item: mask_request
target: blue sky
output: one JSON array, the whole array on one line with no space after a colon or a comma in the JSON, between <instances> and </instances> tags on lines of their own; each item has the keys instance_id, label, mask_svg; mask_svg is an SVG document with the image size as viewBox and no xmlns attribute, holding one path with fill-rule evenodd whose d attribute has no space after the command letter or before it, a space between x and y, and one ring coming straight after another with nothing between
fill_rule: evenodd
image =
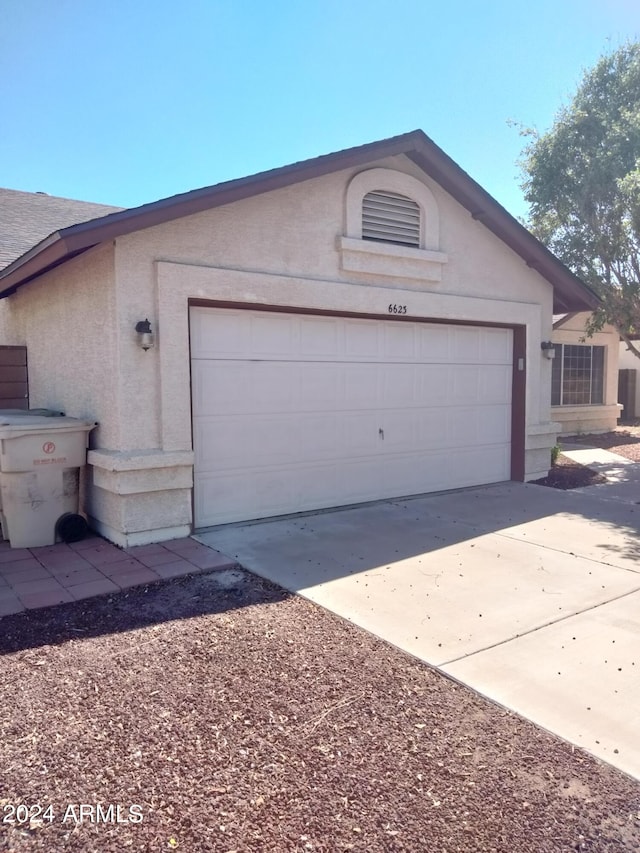
<instances>
[{"instance_id":1,"label":"blue sky","mask_svg":"<svg viewBox=\"0 0 640 853\"><path fill-rule=\"evenodd\" d=\"M583 74L605 50L640 38L639 0L288 0L0 0L0 186L125 206L131 206L359 144L421 128L514 215L526 216L517 162L524 143L509 119L545 131L562 104L570 99Z\"/></svg>"}]
</instances>

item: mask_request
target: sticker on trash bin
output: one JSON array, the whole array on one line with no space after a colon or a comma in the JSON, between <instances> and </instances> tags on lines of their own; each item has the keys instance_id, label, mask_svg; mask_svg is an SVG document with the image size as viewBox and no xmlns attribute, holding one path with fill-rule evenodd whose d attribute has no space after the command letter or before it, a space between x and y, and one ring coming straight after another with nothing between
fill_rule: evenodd
<instances>
[{"instance_id":1,"label":"sticker on trash bin","mask_svg":"<svg viewBox=\"0 0 640 853\"><path fill-rule=\"evenodd\" d=\"M56 447L54 442L50 441L43 443L42 449L45 454L51 454L55 452Z\"/></svg>"}]
</instances>

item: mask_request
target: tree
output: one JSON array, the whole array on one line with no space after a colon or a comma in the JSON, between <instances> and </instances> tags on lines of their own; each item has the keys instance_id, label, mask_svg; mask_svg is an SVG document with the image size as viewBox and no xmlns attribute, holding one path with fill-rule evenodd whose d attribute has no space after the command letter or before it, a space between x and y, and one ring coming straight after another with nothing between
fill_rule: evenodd
<instances>
[{"instance_id":1,"label":"tree","mask_svg":"<svg viewBox=\"0 0 640 853\"><path fill-rule=\"evenodd\" d=\"M528 224L532 232L603 299L603 305L594 314L586 333L592 334L608 322L614 325L635 355L640 358L640 344L633 344L628 338L640 335L640 43L630 43L601 58L592 70L586 72L570 105L561 109L549 131L542 135L530 130L521 131L531 139L523 153L523 189L530 208Z\"/></svg>"}]
</instances>

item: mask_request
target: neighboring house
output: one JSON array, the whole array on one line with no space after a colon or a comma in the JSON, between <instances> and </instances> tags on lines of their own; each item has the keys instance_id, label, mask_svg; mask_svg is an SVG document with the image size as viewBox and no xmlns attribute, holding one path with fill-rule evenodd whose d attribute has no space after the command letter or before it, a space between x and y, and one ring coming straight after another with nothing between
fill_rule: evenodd
<instances>
[{"instance_id":1,"label":"neighboring house","mask_svg":"<svg viewBox=\"0 0 640 853\"><path fill-rule=\"evenodd\" d=\"M32 193L0 188L0 270L23 255L46 238L63 228L103 216L110 213L122 210L122 208L56 197L43 193Z\"/></svg>"},{"instance_id":2,"label":"neighboring house","mask_svg":"<svg viewBox=\"0 0 640 853\"><path fill-rule=\"evenodd\" d=\"M621 416L624 420L634 420L640 418L640 375L640 359L630 351L625 341L621 341L619 345L619 402L624 406ZM634 338L633 342L636 348L640 348L640 340Z\"/></svg>"},{"instance_id":3,"label":"neighboring house","mask_svg":"<svg viewBox=\"0 0 640 853\"><path fill-rule=\"evenodd\" d=\"M0 271L0 343L28 347L31 406L55 408L100 422L91 439L86 507L92 527L122 546L158 541L217 524L508 480L531 480L546 474L557 425L550 418L551 362L540 347L552 334L552 314L593 310L599 299L420 130L404 135L180 195L59 230ZM148 318L156 345L144 351L150 339L135 328Z\"/></svg>"},{"instance_id":4,"label":"neighboring house","mask_svg":"<svg viewBox=\"0 0 640 853\"><path fill-rule=\"evenodd\" d=\"M604 432L615 428L622 407L618 404L618 370L619 336L614 327L607 325L599 332L587 338L586 327L591 312L567 313L555 317L551 339L554 345L553 350L551 395L552 419L560 425L559 432L566 435Z\"/></svg>"}]
</instances>

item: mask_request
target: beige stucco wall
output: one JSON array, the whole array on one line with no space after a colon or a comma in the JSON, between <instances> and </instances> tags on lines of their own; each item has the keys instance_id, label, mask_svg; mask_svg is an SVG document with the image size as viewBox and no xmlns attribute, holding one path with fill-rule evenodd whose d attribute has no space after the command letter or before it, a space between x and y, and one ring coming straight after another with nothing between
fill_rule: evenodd
<instances>
[{"instance_id":1,"label":"beige stucco wall","mask_svg":"<svg viewBox=\"0 0 640 853\"><path fill-rule=\"evenodd\" d=\"M553 331L551 339L554 343L599 346L605 346L603 405L552 406L552 419L560 424L560 434L566 435L605 432L615 427L620 414L620 407L617 400L618 387L619 337L613 326L607 325L599 332L589 337L585 337L585 329L590 315L589 312L580 312L566 317Z\"/></svg>"},{"instance_id":2,"label":"beige stucco wall","mask_svg":"<svg viewBox=\"0 0 640 853\"><path fill-rule=\"evenodd\" d=\"M549 421L549 402L539 394L540 381L548 383L548 367L539 356L540 335L551 336L552 287L433 182L428 182L438 202L441 224L440 249L449 256L439 283L343 271L336 245L344 230L344 203L346 186L353 172L341 172L126 236L117 241L116 264L121 326L128 329L134 317L155 311L160 346L150 357L169 360L184 363L188 360L186 300L190 297L341 310L385 313L389 302L403 298L413 316L527 324L530 347L527 418L531 424ZM121 380L129 393L138 395L147 410L159 404L160 370L156 370L156 382L146 373L142 384L137 371L126 375L126 362ZM123 412L127 432L139 447L158 446L155 425L140 418L138 411ZM184 406L184 389L179 385L177 368L165 365L162 382L177 386L166 395L179 394ZM420 175L418 168L401 156L382 163ZM172 263L178 292L171 296L173 283L166 284L167 271L160 272L163 263ZM183 448L190 430L185 418L180 438L171 440Z\"/></svg>"},{"instance_id":3,"label":"beige stucco wall","mask_svg":"<svg viewBox=\"0 0 640 853\"><path fill-rule=\"evenodd\" d=\"M118 355L117 340L112 321L115 307L114 268L114 246L110 244L89 251L23 287L10 297L0 301L0 313L3 331L2 343L27 345L29 378L30 406L63 410L69 416L94 419L101 425L92 435L92 445L117 445L120 439L120 403L114 367Z\"/></svg>"},{"instance_id":4,"label":"beige stucco wall","mask_svg":"<svg viewBox=\"0 0 640 853\"><path fill-rule=\"evenodd\" d=\"M188 300L197 299L385 315L390 302L406 303L408 317L525 325L527 330L526 479L545 475L557 427L549 418L550 362L541 357L540 342L551 337L552 287L403 156L371 165L401 170L427 183L440 214L439 246L430 246L436 278L419 278L422 261L411 255L413 250L376 248L360 271L349 268L341 241L346 234L346 189L355 171L339 172L118 238L114 248L95 250L23 287L14 298L12 330L21 329L23 339L7 342L27 343L33 366L32 405L60 405L71 414L93 415L103 422L89 457L93 473L90 513L94 526L114 541L127 546L188 533L191 522L192 457ZM145 354L140 348L133 330L137 320L149 317L157 337L156 346ZM59 350L53 342L33 342L52 327L67 339ZM105 340L95 347L95 332Z\"/></svg>"}]
</instances>

